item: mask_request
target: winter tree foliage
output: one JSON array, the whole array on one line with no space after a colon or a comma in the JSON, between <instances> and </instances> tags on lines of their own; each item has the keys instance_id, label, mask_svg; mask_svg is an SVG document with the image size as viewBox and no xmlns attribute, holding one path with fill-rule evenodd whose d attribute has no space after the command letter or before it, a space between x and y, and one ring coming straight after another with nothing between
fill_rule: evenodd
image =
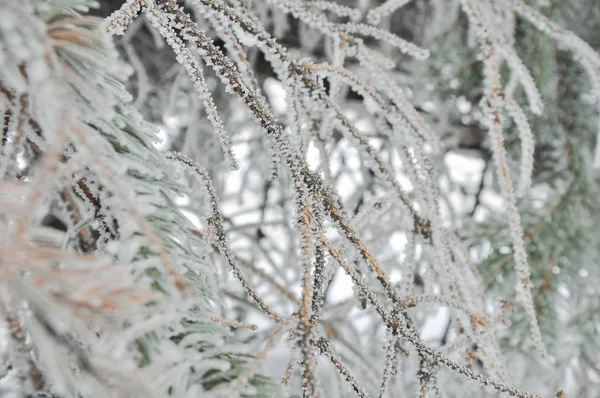
<instances>
[{"instance_id":1,"label":"winter tree foliage","mask_svg":"<svg viewBox=\"0 0 600 398\"><path fill-rule=\"evenodd\" d=\"M594 0L163 0L0 0L0 104L2 139L0 154L0 396L5 397L420 397L597 397L600 393L600 302L598 169L600 165L600 3Z\"/></svg>"}]
</instances>

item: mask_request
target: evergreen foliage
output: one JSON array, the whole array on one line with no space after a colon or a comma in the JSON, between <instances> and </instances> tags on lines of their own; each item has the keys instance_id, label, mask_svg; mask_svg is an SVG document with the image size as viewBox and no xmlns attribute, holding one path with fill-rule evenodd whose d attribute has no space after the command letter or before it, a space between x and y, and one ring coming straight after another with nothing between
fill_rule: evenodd
<instances>
[{"instance_id":1,"label":"evergreen foliage","mask_svg":"<svg viewBox=\"0 0 600 398\"><path fill-rule=\"evenodd\" d=\"M593 0L562 1L482 0L104 0L0 0L0 112L3 116L0 176L0 346L5 365L0 370L0 396L14 397L359 397L550 396L596 397L600 393L598 187L600 104L600 3Z\"/></svg>"}]
</instances>

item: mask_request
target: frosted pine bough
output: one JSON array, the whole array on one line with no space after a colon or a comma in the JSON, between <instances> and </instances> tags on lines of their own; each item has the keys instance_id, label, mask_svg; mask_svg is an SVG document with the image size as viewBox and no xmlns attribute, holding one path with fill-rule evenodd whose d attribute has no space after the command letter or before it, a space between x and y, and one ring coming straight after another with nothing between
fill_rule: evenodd
<instances>
[{"instance_id":1,"label":"frosted pine bough","mask_svg":"<svg viewBox=\"0 0 600 398\"><path fill-rule=\"evenodd\" d=\"M489 138L508 223L516 277L503 306L489 296L467 244L455 232L461 225L445 215L439 165L433 161L441 149L440 134L415 107L394 70L396 50L422 62L430 52L376 25L408 1L390 1L369 9L320 1L188 1L183 8L174 1L128 1L104 23L108 31L125 35L122 45L139 77L137 106L154 96L167 99L168 120L188 126L182 141L162 155L149 143L157 134L127 103L109 42L98 30L98 21L62 10L63 3L29 1L24 4L2 0L9 17L2 19L3 157L3 264L3 306L17 395L46 391L62 396L197 396L200 392L217 396L396 396L416 392L418 396L506 393L527 398L544 388L521 389L522 380L507 367L500 340L513 307L512 294L528 325L524 348L534 367L560 368L548 354L536 317L535 293L525 241L532 230L523 228L515 194L528 196L534 170L534 141L525 106L534 114L542 113L543 97L515 48L515 18L523 18L573 52L593 82L598 81L598 55L582 41L521 2L430 2L436 10L462 9L483 60L481 119ZM144 54L136 54L129 29L153 29L157 43L164 39L181 65L170 69L176 76L170 88L144 86ZM449 309L453 336L436 345L425 341L421 324L431 305ZM260 88L264 85L253 64L261 53L285 92L285 114L278 116ZM289 351L281 389L255 372L276 344ZM518 167L512 167L504 144L508 117L514 120L521 146ZM331 304L331 290L342 271L354 286L356 296ZM286 49L276 37L290 29L288 15L302 22L298 48ZM237 189L239 216L232 212L230 185L225 183L227 164L243 175ZM228 118L221 116L220 86L239 100ZM349 90L361 98L359 121L347 113ZM323 59L308 59L304 53L323 40ZM260 217L240 223L249 201ZM223 325L254 330L236 333L234 345ZM214 141L223 151L224 164L209 144ZM333 381L325 378L321 369L333 369ZM152 120L156 108L143 108ZM195 226L182 215L195 214ZM46 218L57 217L62 229ZM66 4L81 9L83 1Z\"/></svg>"},{"instance_id":2,"label":"frosted pine bough","mask_svg":"<svg viewBox=\"0 0 600 398\"><path fill-rule=\"evenodd\" d=\"M45 392L60 396L163 396L168 393L180 396L200 393L203 389L240 376L248 351L228 341L227 325L222 327L214 304L215 293L201 276L209 269L206 259L210 247L196 236L190 222L179 213L173 199L184 191L166 158L152 147L157 131L126 103L131 99L120 82L127 70L119 61L109 39L101 30L101 20L81 15L61 5L42 2L27 6L3 1L2 41L3 45L2 86L4 113L7 124L2 164L4 173L2 193L3 325L9 333L8 355L16 396L29 396ZM270 381L254 377L246 386L249 391L256 385L269 389ZM74 1L70 6L84 6Z\"/></svg>"}]
</instances>

